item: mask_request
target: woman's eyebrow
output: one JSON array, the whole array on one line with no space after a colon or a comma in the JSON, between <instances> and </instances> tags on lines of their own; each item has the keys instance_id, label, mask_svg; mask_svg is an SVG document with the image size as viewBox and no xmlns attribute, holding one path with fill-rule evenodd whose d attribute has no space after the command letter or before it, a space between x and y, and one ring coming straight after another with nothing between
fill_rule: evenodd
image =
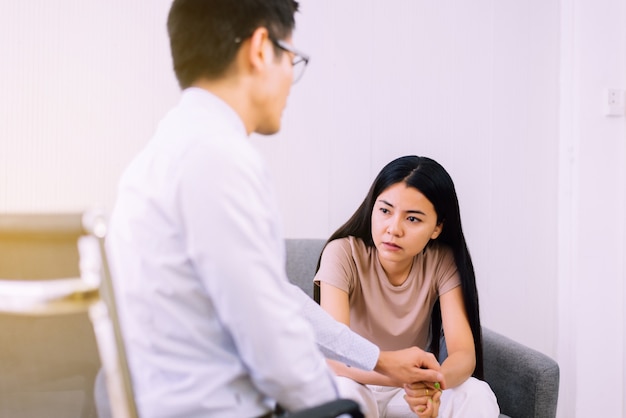
<instances>
[{"instance_id":1,"label":"woman's eyebrow","mask_svg":"<svg viewBox=\"0 0 626 418\"><path fill-rule=\"evenodd\" d=\"M422 212L424 211L416 210L407 210L406 213L419 214L425 216L426 216L426 213Z\"/></svg>"},{"instance_id":2,"label":"woman's eyebrow","mask_svg":"<svg viewBox=\"0 0 626 418\"><path fill-rule=\"evenodd\" d=\"M404 212L406 213L415 214L419 214L425 216L427 214L420 210L408 210ZM394 206L390 203L387 201L383 199L378 199L378 202L380 202L393 208Z\"/></svg>"}]
</instances>

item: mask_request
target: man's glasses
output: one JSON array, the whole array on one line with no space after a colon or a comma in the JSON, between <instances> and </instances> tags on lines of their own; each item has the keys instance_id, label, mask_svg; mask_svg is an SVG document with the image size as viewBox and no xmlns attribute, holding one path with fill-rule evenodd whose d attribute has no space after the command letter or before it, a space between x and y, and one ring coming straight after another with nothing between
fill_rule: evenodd
<instances>
[{"instance_id":1,"label":"man's glasses","mask_svg":"<svg viewBox=\"0 0 626 418\"><path fill-rule=\"evenodd\" d=\"M277 40L270 36L270 39L275 46L276 47L284 51L293 55L292 59L293 73L293 84L300 80L304 73L306 67L310 59L308 55L299 51L292 46L286 42L281 40ZM237 37L234 41L238 44L242 42L246 37Z\"/></svg>"},{"instance_id":2,"label":"man's glasses","mask_svg":"<svg viewBox=\"0 0 626 418\"><path fill-rule=\"evenodd\" d=\"M293 84L300 80L310 59L308 55L303 53L299 51L289 44L281 40L270 38L273 43L276 47L293 55L292 59L293 73Z\"/></svg>"}]
</instances>

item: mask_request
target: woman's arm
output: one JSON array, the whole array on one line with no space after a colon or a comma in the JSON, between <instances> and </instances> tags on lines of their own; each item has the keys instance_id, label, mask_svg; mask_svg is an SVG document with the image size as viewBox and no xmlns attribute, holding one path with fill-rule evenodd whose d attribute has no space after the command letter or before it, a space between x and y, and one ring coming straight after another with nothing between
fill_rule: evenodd
<instances>
[{"instance_id":1,"label":"woman's arm","mask_svg":"<svg viewBox=\"0 0 626 418\"><path fill-rule=\"evenodd\" d=\"M349 326L350 322L350 310L348 293L336 287L324 282L320 282L320 305L325 310L336 320ZM328 364L338 376L348 377L362 384L371 384L389 386L402 386L402 382L396 382L384 375L374 371L367 371L353 368L332 360L327 360Z\"/></svg>"},{"instance_id":2,"label":"woman's arm","mask_svg":"<svg viewBox=\"0 0 626 418\"><path fill-rule=\"evenodd\" d=\"M344 324L349 327L350 323L350 315L349 296L347 292L334 286L324 282L319 282L320 288L320 306L336 320Z\"/></svg>"},{"instance_id":3,"label":"woman's arm","mask_svg":"<svg viewBox=\"0 0 626 418\"><path fill-rule=\"evenodd\" d=\"M369 341L352 331L343 323L337 321L316 303L296 285L292 285L292 295L302 308L302 313L312 326L315 332L318 347L327 358L333 359L342 364L368 371L374 370L399 382L439 382L445 388L445 383L440 372L440 366L433 354L416 347L392 351L380 351L378 347Z\"/></svg>"},{"instance_id":4,"label":"woman's arm","mask_svg":"<svg viewBox=\"0 0 626 418\"><path fill-rule=\"evenodd\" d=\"M343 363L327 359L327 363L337 376L347 377L362 384L368 384L384 386L392 386L399 387L403 386L403 382L396 381L387 376L374 371L367 371L348 366Z\"/></svg>"},{"instance_id":5,"label":"woman's arm","mask_svg":"<svg viewBox=\"0 0 626 418\"><path fill-rule=\"evenodd\" d=\"M447 359L443 362L441 370L444 376L448 388L452 388L457 386L466 381L472 374L476 365L475 349L473 337L464 305L461 287L459 286L440 296L440 302L442 317L442 321L448 354Z\"/></svg>"}]
</instances>

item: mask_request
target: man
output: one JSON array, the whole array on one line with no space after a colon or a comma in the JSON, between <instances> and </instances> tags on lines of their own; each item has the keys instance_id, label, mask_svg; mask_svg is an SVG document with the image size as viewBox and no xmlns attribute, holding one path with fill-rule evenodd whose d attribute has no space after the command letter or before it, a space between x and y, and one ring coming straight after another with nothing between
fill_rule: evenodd
<instances>
[{"instance_id":1,"label":"man","mask_svg":"<svg viewBox=\"0 0 626 418\"><path fill-rule=\"evenodd\" d=\"M375 369L398 381L441 380L434 357L416 348L395 352L383 352L327 316L309 297L289 283L285 276L283 238L272 187L263 161L247 140L250 133L273 134L279 130L283 110L294 78L295 64L305 65L308 59L290 43L297 3L291 0L174 0L167 20L175 72L183 92L179 104L161 121L151 141L129 166L121 180L107 239L138 406L142 417L264 416L270 414L276 402L289 411L316 405L337 398L333 377L320 350L327 356L364 369Z\"/></svg>"}]
</instances>

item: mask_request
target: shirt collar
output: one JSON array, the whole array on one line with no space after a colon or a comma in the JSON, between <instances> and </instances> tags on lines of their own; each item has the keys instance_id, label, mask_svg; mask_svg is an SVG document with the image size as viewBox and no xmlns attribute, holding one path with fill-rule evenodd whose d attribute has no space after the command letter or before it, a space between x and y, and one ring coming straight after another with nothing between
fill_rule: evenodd
<instances>
[{"instance_id":1,"label":"shirt collar","mask_svg":"<svg viewBox=\"0 0 626 418\"><path fill-rule=\"evenodd\" d=\"M243 121L233 108L220 98L214 94L204 89L197 87L190 87L183 90L180 102L181 107L191 106L204 109L212 114L219 114L223 123L228 125L242 135L248 137L248 134Z\"/></svg>"}]
</instances>

